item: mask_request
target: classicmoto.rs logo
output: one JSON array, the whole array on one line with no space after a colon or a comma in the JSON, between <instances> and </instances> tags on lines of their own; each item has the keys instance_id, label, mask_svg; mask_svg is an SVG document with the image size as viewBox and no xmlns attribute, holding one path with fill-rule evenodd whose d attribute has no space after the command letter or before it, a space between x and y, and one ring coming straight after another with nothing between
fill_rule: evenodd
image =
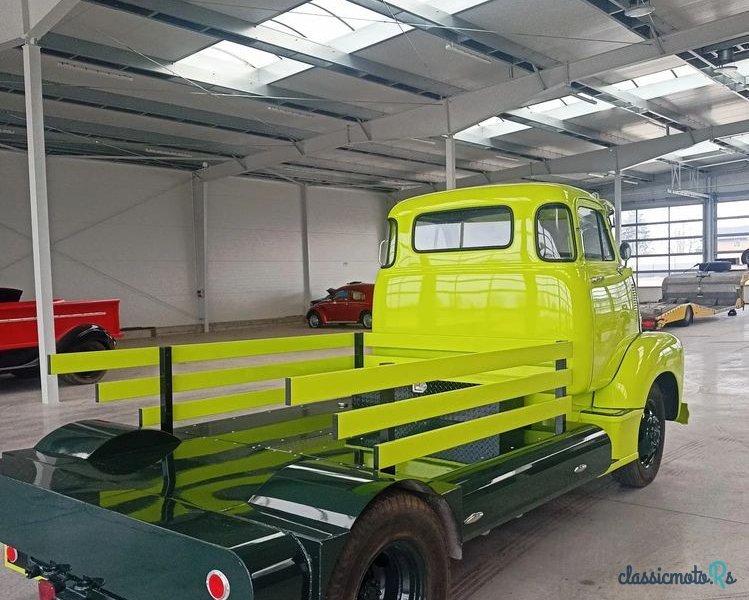
<instances>
[{"instance_id":1,"label":"classicmoto.rs logo","mask_svg":"<svg viewBox=\"0 0 749 600\"><path fill-rule=\"evenodd\" d=\"M618 582L623 585L717 585L724 589L737 582L735 578L724 561L718 560L711 562L705 571L696 565L689 571L666 571L659 567L652 569L635 570L632 565L628 565L618 576Z\"/></svg>"}]
</instances>

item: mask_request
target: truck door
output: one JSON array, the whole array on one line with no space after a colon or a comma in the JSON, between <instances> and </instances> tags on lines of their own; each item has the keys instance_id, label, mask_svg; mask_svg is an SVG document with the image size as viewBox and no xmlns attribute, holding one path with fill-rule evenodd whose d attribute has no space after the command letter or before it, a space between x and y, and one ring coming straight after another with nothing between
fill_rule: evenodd
<instances>
[{"instance_id":1,"label":"truck door","mask_svg":"<svg viewBox=\"0 0 749 600\"><path fill-rule=\"evenodd\" d=\"M586 200L579 200L577 208L580 238L583 251L584 270L590 287L593 329L593 356L591 378L591 389L597 389L611 381L629 344L639 332L634 283L629 270L622 266L614 249L609 223L600 205Z\"/></svg>"}]
</instances>

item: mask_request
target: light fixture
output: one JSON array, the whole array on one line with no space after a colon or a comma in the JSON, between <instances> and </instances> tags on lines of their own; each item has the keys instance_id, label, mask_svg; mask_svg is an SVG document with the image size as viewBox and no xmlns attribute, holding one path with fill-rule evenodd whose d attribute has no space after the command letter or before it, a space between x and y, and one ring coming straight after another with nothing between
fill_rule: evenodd
<instances>
[{"instance_id":1,"label":"light fixture","mask_svg":"<svg viewBox=\"0 0 749 600\"><path fill-rule=\"evenodd\" d=\"M160 155L177 157L182 158L193 158L193 155L187 153L164 149L158 148L146 147L145 150L146 153Z\"/></svg>"},{"instance_id":2,"label":"light fixture","mask_svg":"<svg viewBox=\"0 0 749 600\"><path fill-rule=\"evenodd\" d=\"M590 172L589 174L588 172L588 176L595 178L601 179L605 178L609 175L607 174L595 172Z\"/></svg>"},{"instance_id":3,"label":"light fixture","mask_svg":"<svg viewBox=\"0 0 749 600\"><path fill-rule=\"evenodd\" d=\"M58 66L62 68L106 77L132 82L134 78L127 74L115 71L107 70L66 61L59 61Z\"/></svg>"},{"instance_id":4,"label":"light fixture","mask_svg":"<svg viewBox=\"0 0 749 600\"><path fill-rule=\"evenodd\" d=\"M631 18L641 18L649 16L655 11L655 7L652 5L651 0L629 0L629 6L624 11L624 15Z\"/></svg>"},{"instance_id":5,"label":"light fixture","mask_svg":"<svg viewBox=\"0 0 749 600\"><path fill-rule=\"evenodd\" d=\"M12 135L16 133L16 131L11 129L1 128L0 129L0 134L7 134Z\"/></svg>"},{"instance_id":6,"label":"light fixture","mask_svg":"<svg viewBox=\"0 0 749 600\"><path fill-rule=\"evenodd\" d=\"M596 99L584 93L578 92L573 92L571 95L576 98L585 102L593 105L597 105L598 103Z\"/></svg>"},{"instance_id":7,"label":"light fixture","mask_svg":"<svg viewBox=\"0 0 749 600\"><path fill-rule=\"evenodd\" d=\"M467 48L463 46L457 45L451 42L445 44L445 49L456 54L459 54L482 62L488 64L492 64L493 61L487 56L474 51Z\"/></svg>"},{"instance_id":8,"label":"light fixture","mask_svg":"<svg viewBox=\"0 0 749 600\"><path fill-rule=\"evenodd\" d=\"M733 48L723 48L718 53L718 66L715 71L726 76L730 76L738 71L738 67L734 61L734 52Z\"/></svg>"},{"instance_id":9,"label":"light fixture","mask_svg":"<svg viewBox=\"0 0 749 600\"><path fill-rule=\"evenodd\" d=\"M310 118L314 115L300 111L299 111L281 106L270 105L265 108L270 111L301 118Z\"/></svg>"}]
</instances>

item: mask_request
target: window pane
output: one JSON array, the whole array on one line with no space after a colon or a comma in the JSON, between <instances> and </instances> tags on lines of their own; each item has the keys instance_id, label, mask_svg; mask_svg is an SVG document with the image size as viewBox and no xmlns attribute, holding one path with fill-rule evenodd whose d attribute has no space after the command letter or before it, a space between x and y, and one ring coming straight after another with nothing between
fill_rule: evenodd
<instances>
[{"instance_id":1,"label":"window pane","mask_svg":"<svg viewBox=\"0 0 749 600\"><path fill-rule=\"evenodd\" d=\"M717 243L717 248L719 253L731 253L732 256L739 256L743 250L749 248L749 233L742 235L718 236Z\"/></svg>"},{"instance_id":2,"label":"window pane","mask_svg":"<svg viewBox=\"0 0 749 600\"><path fill-rule=\"evenodd\" d=\"M658 225L641 225L637 227L637 237L639 240L660 239L669 238L669 224L660 224Z\"/></svg>"},{"instance_id":3,"label":"window pane","mask_svg":"<svg viewBox=\"0 0 749 600\"><path fill-rule=\"evenodd\" d=\"M703 230L703 221L698 221L671 223L670 233L671 237L689 237L687 236L701 237Z\"/></svg>"},{"instance_id":4,"label":"window pane","mask_svg":"<svg viewBox=\"0 0 749 600\"><path fill-rule=\"evenodd\" d=\"M536 226L537 230L537 252L540 258L547 260L571 260L575 258L574 253L572 219L569 209L563 206L553 205L548 205L541 208L538 213Z\"/></svg>"},{"instance_id":5,"label":"window pane","mask_svg":"<svg viewBox=\"0 0 749 600\"><path fill-rule=\"evenodd\" d=\"M624 210L621 214L621 219L622 225L635 224L636 222L636 216L637 210Z\"/></svg>"},{"instance_id":6,"label":"window pane","mask_svg":"<svg viewBox=\"0 0 749 600\"><path fill-rule=\"evenodd\" d=\"M661 287L663 280L668 274L668 272L646 273L639 272L637 276L637 285L641 287Z\"/></svg>"},{"instance_id":7,"label":"window pane","mask_svg":"<svg viewBox=\"0 0 749 600\"><path fill-rule=\"evenodd\" d=\"M669 256L640 256L638 259L638 266L639 272L648 271L668 271L669 267Z\"/></svg>"},{"instance_id":8,"label":"window pane","mask_svg":"<svg viewBox=\"0 0 749 600\"><path fill-rule=\"evenodd\" d=\"M701 220L703 217L703 208L702 204L693 204L691 205L686 205L675 207L671 207L670 214L671 221L696 220Z\"/></svg>"},{"instance_id":9,"label":"window pane","mask_svg":"<svg viewBox=\"0 0 749 600\"><path fill-rule=\"evenodd\" d=\"M722 202L717 203L717 214L718 218L727 217L745 217L749 216L749 201L744 201Z\"/></svg>"},{"instance_id":10,"label":"window pane","mask_svg":"<svg viewBox=\"0 0 749 600\"><path fill-rule=\"evenodd\" d=\"M418 251L427 251L490 248L503 248L510 244L512 237L512 213L507 207L492 207L455 210L421 215L416 219L414 231L414 248Z\"/></svg>"},{"instance_id":11,"label":"window pane","mask_svg":"<svg viewBox=\"0 0 749 600\"><path fill-rule=\"evenodd\" d=\"M689 269L702 262L702 254L693 254L695 255L677 256L671 256L671 271L681 271Z\"/></svg>"},{"instance_id":12,"label":"window pane","mask_svg":"<svg viewBox=\"0 0 749 600\"><path fill-rule=\"evenodd\" d=\"M717 223L717 230L718 234L727 234L744 233L749 232L749 217L741 218L736 217L736 218L719 219Z\"/></svg>"},{"instance_id":13,"label":"window pane","mask_svg":"<svg viewBox=\"0 0 749 600\"><path fill-rule=\"evenodd\" d=\"M651 255L667 255L669 252L669 240L659 240L657 241L639 241L636 245L636 253L638 256Z\"/></svg>"},{"instance_id":14,"label":"window pane","mask_svg":"<svg viewBox=\"0 0 749 600\"><path fill-rule=\"evenodd\" d=\"M578 211L584 256L588 260L600 261L601 260L613 260L613 251L603 215L599 212L582 206Z\"/></svg>"},{"instance_id":15,"label":"window pane","mask_svg":"<svg viewBox=\"0 0 749 600\"><path fill-rule=\"evenodd\" d=\"M655 208L638 210L638 223L643 223L666 222L669 220L669 210L667 206L662 208Z\"/></svg>"},{"instance_id":16,"label":"window pane","mask_svg":"<svg viewBox=\"0 0 749 600\"><path fill-rule=\"evenodd\" d=\"M703 250L703 238L685 238L683 239L672 239L670 242L670 254L694 254L698 253L702 254Z\"/></svg>"},{"instance_id":17,"label":"window pane","mask_svg":"<svg viewBox=\"0 0 749 600\"><path fill-rule=\"evenodd\" d=\"M636 226L622 226L621 234L623 241L632 241L636 239Z\"/></svg>"}]
</instances>

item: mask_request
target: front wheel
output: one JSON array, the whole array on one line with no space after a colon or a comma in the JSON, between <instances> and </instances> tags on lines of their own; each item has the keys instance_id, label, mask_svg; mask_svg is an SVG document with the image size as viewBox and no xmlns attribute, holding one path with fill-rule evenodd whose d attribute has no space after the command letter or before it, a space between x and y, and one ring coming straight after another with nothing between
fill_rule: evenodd
<instances>
[{"instance_id":1,"label":"front wheel","mask_svg":"<svg viewBox=\"0 0 749 600\"><path fill-rule=\"evenodd\" d=\"M641 419L638 436L638 459L613 472L613 476L624 486L641 488L646 486L654 480L658 472L663 454L665 437L665 410L661 392L657 385L654 385L649 394Z\"/></svg>"},{"instance_id":2,"label":"front wheel","mask_svg":"<svg viewBox=\"0 0 749 600\"><path fill-rule=\"evenodd\" d=\"M372 316L371 312L367 311L363 312L360 318L360 322L364 328L368 329L372 329Z\"/></svg>"},{"instance_id":3,"label":"front wheel","mask_svg":"<svg viewBox=\"0 0 749 600\"><path fill-rule=\"evenodd\" d=\"M308 314L307 319L308 324L310 328L318 328L322 326L322 321L319 314L315 312L311 312L313 313Z\"/></svg>"},{"instance_id":4,"label":"front wheel","mask_svg":"<svg viewBox=\"0 0 749 600\"><path fill-rule=\"evenodd\" d=\"M98 371L93 371L72 373L60 375L60 379L64 382L71 385L78 385L93 384L99 382L106 373L105 369ZM87 352L108 350L107 346L102 342L95 340L90 340L79 343L69 350L69 352Z\"/></svg>"},{"instance_id":5,"label":"front wheel","mask_svg":"<svg viewBox=\"0 0 749 600\"><path fill-rule=\"evenodd\" d=\"M437 516L425 501L413 495L404 493L386 493L374 501L364 514L358 518L340 554L325 595L326 600L446 600L448 596L449 576L449 564L442 526Z\"/></svg>"}]
</instances>

